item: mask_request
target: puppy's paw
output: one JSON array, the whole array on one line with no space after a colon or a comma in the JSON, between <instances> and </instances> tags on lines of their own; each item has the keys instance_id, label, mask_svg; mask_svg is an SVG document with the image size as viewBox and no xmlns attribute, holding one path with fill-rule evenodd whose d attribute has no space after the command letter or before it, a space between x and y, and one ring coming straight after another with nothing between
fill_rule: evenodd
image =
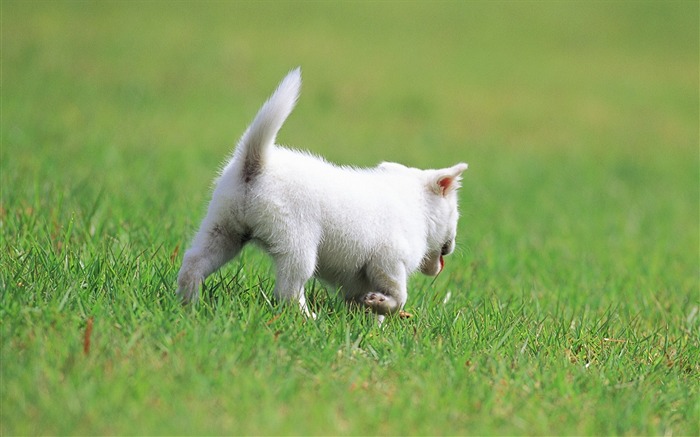
<instances>
[{"instance_id":1,"label":"puppy's paw","mask_svg":"<svg viewBox=\"0 0 700 437\"><path fill-rule=\"evenodd\" d=\"M199 293L198 290L199 287L195 286L194 287L188 286L180 286L176 292L176 294L180 300L183 305L187 305L188 304L197 302Z\"/></svg>"},{"instance_id":2,"label":"puppy's paw","mask_svg":"<svg viewBox=\"0 0 700 437\"><path fill-rule=\"evenodd\" d=\"M394 312L398 309L398 303L396 299L379 292L369 292L362 298L362 302L369 308L377 314L384 315Z\"/></svg>"},{"instance_id":3,"label":"puppy's paw","mask_svg":"<svg viewBox=\"0 0 700 437\"><path fill-rule=\"evenodd\" d=\"M200 288L203 282L201 278L195 275L190 275L185 271L181 271L178 278L178 287L176 294L180 299L183 305L197 302Z\"/></svg>"},{"instance_id":4,"label":"puppy's paw","mask_svg":"<svg viewBox=\"0 0 700 437\"><path fill-rule=\"evenodd\" d=\"M300 306L303 315L308 319L316 320L317 318L317 314L309 309L306 305Z\"/></svg>"}]
</instances>

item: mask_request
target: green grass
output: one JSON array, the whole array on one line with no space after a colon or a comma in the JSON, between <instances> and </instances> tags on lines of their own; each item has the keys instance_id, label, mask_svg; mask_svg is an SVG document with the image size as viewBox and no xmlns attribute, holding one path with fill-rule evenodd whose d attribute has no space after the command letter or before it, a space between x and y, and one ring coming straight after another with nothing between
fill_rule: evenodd
<instances>
[{"instance_id":1,"label":"green grass","mask_svg":"<svg viewBox=\"0 0 700 437\"><path fill-rule=\"evenodd\" d=\"M235 3L2 2L0 334L0 434L481 434L700 435L700 382L698 2ZM212 177L249 121L282 76L301 64L305 81L300 102L279 139L345 164L372 165L386 159L423 167L469 162L460 196L462 214L456 251L437 280L415 275L409 285L408 320L390 319L379 329L370 317L347 312L332 290L319 283L308 284L309 301L320 317L313 322L271 300L274 279L269 259L254 247L209 279L199 307L183 310L173 295L180 258L204 213Z\"/></svg>"}]
</instances>

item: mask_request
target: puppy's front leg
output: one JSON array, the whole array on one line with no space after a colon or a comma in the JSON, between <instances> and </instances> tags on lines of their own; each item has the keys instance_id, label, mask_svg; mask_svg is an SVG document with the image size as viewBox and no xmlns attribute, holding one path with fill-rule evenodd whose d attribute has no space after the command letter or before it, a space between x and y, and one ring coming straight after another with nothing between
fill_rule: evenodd
<instances>
[{"instance_id":1,"label":"puppy's front leg","mask_svg":"<svg viewBox=\"0 0 700 437\"><path fill-rule=\"evenodd\" d=\"M383 316L397 312L403 308L407 298L406 283L407 277L405 268L403 264L397 263L393 266L384 261L369 264L367 268L367 274L372 290L361 297L361 302L371 309L380 316L379 322L383 321Z\"/></svg>"},{"instance_id":2,"label":"puppy's front leg","mask_svg":"<svg viewBox=\"0 0 700 437\"><path fill-rule=\"evenodd\" d=\"M397 299L392 296L377 292L370 292L363 296L363 303L370 308L376 313L383 316L383 315L390 314L400 309Z\"/></svg>"}]
</instances>

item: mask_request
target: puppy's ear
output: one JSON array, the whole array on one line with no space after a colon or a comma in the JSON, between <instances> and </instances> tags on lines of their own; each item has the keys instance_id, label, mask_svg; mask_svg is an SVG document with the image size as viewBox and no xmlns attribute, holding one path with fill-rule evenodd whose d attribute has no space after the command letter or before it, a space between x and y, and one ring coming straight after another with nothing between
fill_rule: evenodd
<instances>
[{"instance_id":1,"label":"puppy's ear","mask_svg":"<svg viewBox=\"0 0 700 437\"><path fill-rule=\"evenodd\" d=\"M444 196L446 196L453 191L460 187L461 174L469 167L466 163L459 163L452 167L436 171L430 183L431 185L431 189L437 194Z\"/></svg>"}]
</instances>

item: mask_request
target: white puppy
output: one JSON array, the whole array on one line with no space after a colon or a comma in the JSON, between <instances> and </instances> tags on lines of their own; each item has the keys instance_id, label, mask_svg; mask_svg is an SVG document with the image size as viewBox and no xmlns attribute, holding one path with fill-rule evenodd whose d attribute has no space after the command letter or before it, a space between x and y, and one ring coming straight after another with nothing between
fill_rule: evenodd
<instances>
[{"instance_id":1,"label":"white puppy","mask_svg":"<svg viewBox=\"0 0 700 437\"><path fill-rule=\"evenodd\" d=\"M384 163L375 168L363 169L336 166L308 153L279 147L274 144L277 133L295 105L301 85L300 69L295 69L286 76L270 99L266 102L240 140L232 157L218 178L207 213L190 248L185 254L178 278L178 294L184 302L196 301L204 279L234 257L246 243L254 242L273 257L276 267L275 295L281 301L298 301L302 310L310 316L305 300L304 285L313 275L340 287L347 301L370 307L380 318L403 308L407 298L406 282L409 275L417 269L427 275L437 275L444 266L443 256L454 251L458 215L456 189L467 164L461 163L441 170L421 170L394 163Z\"/></svg>"}]
</instances>

